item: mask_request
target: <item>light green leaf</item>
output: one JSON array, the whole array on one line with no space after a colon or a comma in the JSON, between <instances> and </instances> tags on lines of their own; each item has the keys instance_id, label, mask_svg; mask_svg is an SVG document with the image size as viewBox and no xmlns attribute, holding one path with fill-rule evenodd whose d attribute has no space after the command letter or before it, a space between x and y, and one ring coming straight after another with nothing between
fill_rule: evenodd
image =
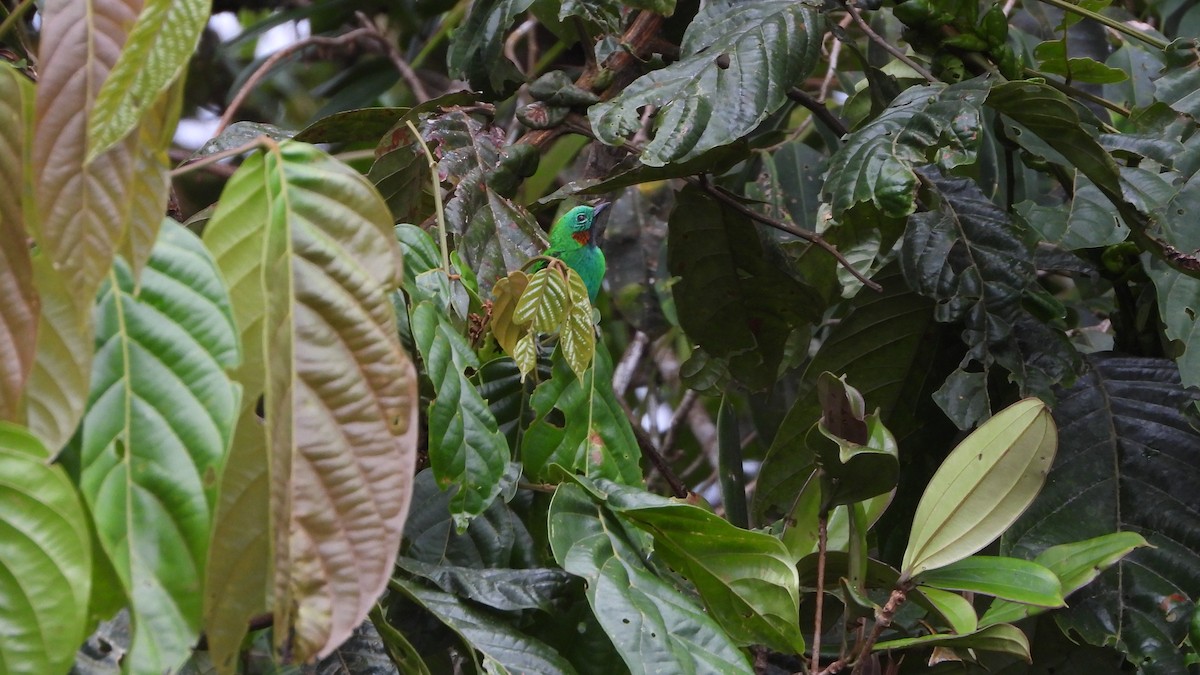
<instances>
[{"instance_id":1,"label":"light green leaf","mask_svg":"<svg viewBox=\"0 0 1200 675\"><path fill-rule=\"evenodd\" d=\"M500 667L502 672L525 673L539 673L547 675L570 675L576 672L573 666L552 647L523 633L497 617L474 606L453 594L425 588L408 580L397 579L395 585L407 595L433 614L456 633L472 648L480 651L491 665Z\"/></svg>"},{"instance_id":2,"label":"light green leaf","mask_svg":"<svg viewBox=\"0 0 1200 675\"><path fill-rule=\"evenodd\" d=\"M197 237L169 219L162 229L135 296L129 268L120 261L96 309L97 344L89 406L83 422L80 487L95 520L99 538L129 597L136 635L127 658L131 673L160 673L178 666L187 656L200 627L201 595L215 493L215 473L224 461L232 434L240 393L224 371L238 365L240 351L227 292L215 265Z\"/></svg>"},{"instance_id":3,"label":"light green leaf","mask_svg":"<svg viewBox=\"0 0 1200 675\"><path fill-rule=\"evenodd\" d=\"M39 315L38 294L33 283L33 269L22 208L29 160L29 142L33 137L34 99L34 84L8 63L0 61L0 296L5 299L0 307L0 420L24 421L21 399L34 362Z\"/></svg>"},{"instance_id":4,"label":"light green leaf","mask_svg":"<svg viewBox=\"0 0 1200 675\"><path fill-rule=\"evenodd\" d=\"M1038 69L1047 73L1061 75L1074 82L1102 84L1111 84L1126 81L1130 76L1121 69L1110 67L1091 58L1068 57L1066 39L1041 42L1034 48L1034 55L1040 62Z\"/></svg>"},{"instance_id":5,"label":"light green leaf","mask_svg":"<svg viewBox=\"0 0 1200 675\"><path fill-rule=\"evenodd\" d=\"M413 335L425 365L425 374L432 380L436 395L429 407L429 455L434 474L441 489L456 489L449 505L458 531L463 532L472 518L482 513L500 492L500 480L510 457L507 439L498 429L497 422L479 392L467 378L466 370L478 370L480 365L477 357L465 340L449 322L449 317L439 312L431 302L422 302L413 309L411 320Z\"/></svg>"},{"instance_id":6,"label":"light green leaf","mask_svg":"<svg viewBox=\"0 0 1200 675\"><path fill-rule=\"evenodd\" d=\"M975 649L1013 654L1031 663L1029 640L1020 629L1008 624L999 624L984 628L976 632L962 635L948 634L935 634L918 637L877 642L872 649L877 652L915 647L942 647L954 649Z\"/></svg>"},{"instance_id":7,"label":"light green leaf","mask_svg":"<svg viewBox=\"0 0 1200 675\"><path fill-rule=\"evenodd\" d=\"M1103 571L1113 565L1136 548L1147 546L1147 542L1142 536L1132 532L1118 532L1082 541L1050 547L1037 556L1034 561L1052 571L1060 581L1064 598L1093 580ZM980 621L982 625L1013 622L1044 611L1042 607L1001 599L992 603Z\"/></svg>"},{"instance_id":8,"label":"light green leaf","mask_svg":"<svg viewBox=\"0 0 1200 675\"><path fill-rule=\"evenodd\" d=\"M1044 607L1059 607L1063 605L1063 589L1058 577L1043 565L1022 559L990 556L972 556L936 569L929 570L916 577L916 581L923 585L946 590L972 592Z\"/></svg>"},{"instance_id":9,"label":"light green leaf","mask_svg":"<svg viewBox=\"0 0 1200 675\"><path fill-rule=\"evenodd\" d=\"M587 599L598 621L634 675L668 672L686 675L701 673L719 675L753 672L750 664L731 639L708 614L668 583L653 574L644 563L645 555L629 536L619 519L591 499L583 488L573 483L564 483L555 493L549 509L549 540L555 559L567 572L585 578Z\"/></svg>"},{"instance_id":10,"label":"light green leaf","mask_svg":"<svg viewBox=\"0 0 1200 675\"><path fill-rule=\"evenodd\" d=\"M799 580L792 560L784 544L769 534L744 530L702 508L601 479L592 482L577 478L585 487L604 500L608 508L652 535L655 543L655 552L675 570L694 584L706 608L732 639L742 645L764 644L787 653L803 653L806 645L798 624L799 604Z\"/></svg>"},{"instance_id":11,"label":"light green leaf","mask_svg":"<svg viewBox=\"0 0 1200 675\"><path fill-rule=\"evenodd\" d=\"M912 529L902 563L904 577L914 577L926 571L943 567L973 554L995 539L1020 516L1040 490L1054 458L1057 442L1056 428L1045 405L1036 399L1025 399L1004 409L971 434L952 451L926 487L913 519Z\"/></svg>"},{"instance_id":12,"label":"light green leaf","mask_svg":"<svg viewBox=\"0 0 1200 675\"><path fill-rule=\"evenodd\" d=\"M26 430L6 422L0 422L0 523L4 544L0 551L0 601L5 609L0 614L0 659L6 673L13 675L40 675L66 672L74 661L75 653L85 636L92 571L91 546L87 516L71 479L61 466L46 465L47 449Z\"/></svg>"},{"instance_id":13,"label":"light green leaf","mask_svg":"<svg viewBox=\"0 0 1200 675\"><path fill-rule=\"evenodd\" d=\"M526 432L522 445L522 460L526 475L535 480L547 477L552 464L557 464L571 471L590 476L599 476L630 485L641 484L640 453L627 416L612 390L612 360L606 349L599 344L593 365L582 378L577 378L563 360L555 360L552 377L538 385L531 397L535 419Z\"/></svg>"},{"instance_id":14,"label":"light green leaf","mask_svg":"<svg viewBox=\"0 0 1200 675\"><path fill-rule=\"evenodd\" d=\"M147 0L141 11L115 64L99 91L94 105L88 116L88 162L103 153L135 129L147 111L181 74L195 51L209 15L211 0Z\"/></svg>"},{"instance_id":15,"label":"light green leaf","mask_svg":"<svg viewBox=\"0 0 1200 675\"><path fill-rule=\"evenodd\" d=\"M513 349L512 356L521 374L522 380L537 367L537 350L535 336L531 333L526 333L520 338L516 342Z\"/></svg>"},{"instance_id":16,"label":"light green leaf","mask_svg":"<svg viewBox=\"0 0 1200 675\"><path fill-rule=\"evenodd\" d=\"M978 627L978 621L976 613L971 603L960 594L920 585L915 591L924 597L933 608L944 618L951 629L958 634L965 634L974 632Z\"/></svg>"},{"instance_id":17,"label":"light green leaf","mask_svg":"<svg viewBox=\"0 0 1200 675\"><path fill-rule=\"evenodd\" d=\"M560 335L560 347L565 358L577 377L581 379L594 358L596 346L595 331L592 321L592 308L586 288L580 275L572 268L567 268L568 306Z\"/></svg>"},{"instance_id":18,"label":"light green leaf","mask_svg":"<svg viewBox=\"0 0 1200 675\"><path fill-rule=\"evenodd\" d=\"M527 327L514 321L514 311L529 282L529 277L525 272L517 270L498 280L493 287L493 303L490 327L498 345L508 354L515 357L517 341L527 335Z\"/></svg>"},{"instance_id":19,"label":"light green leaf","mask_svg":"<svg viewBox=\"0 0 1200 675\"><path fill-rule=\"evenodd\" d=\"M621 145L626 135L642 127L641 110L648 105L658 108L654 137L640 156L641 162L652 167L694 158L711 149L736 141L749 133L787 101L788 88L804 78L817 62L823 30L820 13L808 4L786 0L757 0L738 2L720 0L706 3L685 31L679 60L666 67L641 76L613 99L590 107L587 115L600 140L611 145Z\"/></svg>"},{"instance_id":20,"label":"light green leaf","mask_svg":"<svg viewBox=\"0 0 1200 675\"><path fill-rule=\"evenodd\" d=\"M569 289L566 277L556 264L542 268L530 276L528 285L514 309L513 320L515 324L528 324L536 332L555 332L561 327L570 305Z\"/></svg>"}]
</instances>

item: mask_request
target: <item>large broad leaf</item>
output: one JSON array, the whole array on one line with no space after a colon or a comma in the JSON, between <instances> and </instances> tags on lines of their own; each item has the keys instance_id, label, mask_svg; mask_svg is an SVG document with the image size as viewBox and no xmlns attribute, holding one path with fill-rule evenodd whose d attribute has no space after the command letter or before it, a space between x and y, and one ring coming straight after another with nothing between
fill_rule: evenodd
<instances>
[{"instance_id":1,"label":"large broad leaf","mask_svg":"<svg viewBox=\"0 0 1200 675\"><path fill-rule=\"evenodd\" d=\"M1046 486L1027 513L1005 535L1001 552L1028 558L1052 546L1122 530L1141 534L1152 547L1136 550L1070 598L1070 608L1056 613L1059 624L1094 645L1115 643L1137 665L1160 672L1184 672L1184 661L1175 646L1186 634L1191 607L1200 588L1200 556L1194 543L1200 532L1200 435L1181 410L1197 401L1196 393L1180 387L1176 365L1164 360L1101 355L1087 357L1091 368L1073 387L1060 393L1054 414L1061 427L1061 451Z\"/></svg>"},{"instance_id":2,"label":"large broad leaf","mask_svg":"<svg viewBox=\"0 0 1200 675\"><path fill-rule=\"evenodd\" d=\"M735 644L707 613L667 582L654 575L645 565L643 552L628 535L617 517L591 499L583 487L568 482L558 488L550 505L549 518L549 538L555 560L567 571L587 581L587 599L596 617L634 675L657 672L688 673L753 673L751 666Z\"/></svg>"},{"instance_id":3,"label":"large broad leaf","mask_svg":"<svg viewBox=\"0 0 1200 675\"><path fill-rule=\"evenodd\" d=\"M715 147L729 144L747 135L786 102L788 90L801 82L818 60L822 31L820 13L811 6L788 0L755 0L743 2L721 0L707 3L689 25L683 39L679 61L637 79L612 100L592 106L587 113L598 138L608 144L620 145L626 135L641 128L641 110L646 106L657 107L656 133L639 158L650 167L691 159Z\"/></svg>"},{"instance_id":4,"label":"large broad leaf","mask_svg":"<svg viewBox=\"0 0 1200 675\"><path fill-rule=\"evenodd\" d=\"M425 366L424 371L434 385L435 396L429 407L429 453L431 466L441 488L454 490L449 506L458 530L463 532L472 518L482 513L500 492L500 483L511 454L505 437L480 393L467 377L466 372L480 368L479 360L463 336L451 324L448 316L440 312L432 302L422 302L412 311L411 322L413 334Z\"/></svg>"},{"instance_id":5,"label":"large broad leaf","mask_svg":"<svg viewBox=\"0 0 1200 675\"><path fill-rule=\"evenodd\" d=\"M204 624L211 661L220 673L233 673L250 618L268 612L272 575L270 565L270 486L265 431L258 409L266 381L266 356L263 325L267 289L263 286L264 212L271 198L266 191L266 176L252 183L242 176L222 196L212 220L204 228L203 242L212 254L228 288L239 333L243 359L233 378L242 386L242 398L231 450L221 473L204 590Z\"/></svg>"},{"instance_id":6,"label":"large broad leaf","mask_svg":"<svg viewBox=\"0 0 1200 675\"><path fill-rule=\"evenodd\" d=\"M394 311L387 294L395 288L402 263L385 203L364 177L310 145L287 143L244 165L246 182L225 191L264 189L267 201L263 280L267 292L264 325L267 346L266 433L271 465L276 645L282 654L301 660L330 653L363 620L386 584L396 555L409 502L418 431L415 372L396 335Z\"/></svg>"},{"instance_id":7,"label":"large broad leaf","mask_svg":"<svg viewBox=\"0 0 1200 675\"><path fill-rule=\"evenodd\" d=\"M438 169L455 187L454 195L446 205L447 226L458 238L458 250L464 261L478 275L480 292L486 296L497 279L506 275L545 248L543 237L532 215L505 196L501 183L518 180L513 168L506 165L510 154L501 127L484 124L461 109L452 110L430 118L422 125L422 133L436 148L439 156Z\"/></svg>"},{"instance_id":8,"label":"large broad leaf","mask_svg":"<svg viewBox=\"0 0 1200 675\"><path fill-rule=\"evenodd\" d=\"M744 530L702 508L603 480L598 480L592 485L584 485L604 499L607 508L654 536L655 552L676 571L694 584L707 609L731 638L743 645L763 644L787 653L803 653L805 646L798 622L799 606L799 581L793 562L782 542L768 534Z\"/></svg>"},{"instance_id":9,"label":"large broad leaf","mask_svg":"<svg viewBox=\"0 0 1200 675\"><path fill-rule=\"evenodd\" d=\"M982 124L982 106L991 85L982 78L948 86L938 84L914 87L904 91L876 118L847 137L846 142L831 158L825 192L831 203L834 219L840 219L857 204L867 202L888 216L905 217L914 211L918 180L914 168L933 163L947 169L974 162L981 137L979 131Z\"/></svg>"},{"instance_id":10,"label":"large broad leaf","mask_svg":"<svg viewBox=\"0 0 1200 675\"><path fill-rule=\"evenodd\" d=\"M28 159L28 141L32 138L34 92L32 83L8 63L0 63L0 295L5 299L0 308L0 420L24 420L24 414L20 407L20 401L33 364L39 313L38 296L33 284L33 271L22 209Z\"/></svg>"},{"instance_id":11,"label":"large broad leaf","mask_svg":"<svg viewBox=\"0 0 1200 675\"><path fill-rule=\"evenodd\" d=\"M466 21L453 34L447 57L447 65L453 73L468 80L472 87L501 98L509 91L510 85L521 80L521 74L516 67L503 53L504 43L509 28L517 16L528 9L534 0L486 0L474 4Z\"/></svg>"},{"instance_id":12,"label":"large broad leaf","mask_svg":"<svg viewBox=\"0 0 1200 675\"><path fill-rule=\"evenodd\" d=\"M1060 607L1064 605L1062 584L1053 571L1038 563L1021 559L990 556L972 556L956 562L921 574L917 579L918 583L940 589L978 593L1044 607Z\"/></svg>"},{"instance_id":13,"label":"large broad leaf","mask_svg":"<svg viewBox=\"0 0 1200 675\"><path fill-rule=\"evenodd\" d=\"M756 389L766 388L775 382L787 338L795 326L805 325L818 319L824 304L809 286L801 284L767 259L756 226L747 217L727 207L696 188L688 187L680 193L669 223L668 262L671 274L681 278L671 289L680 321L689 338L715 357L730 357L730 370L747 385Z\"/></svg>"},{"instance_id":14,"label":"large broad leaf","mask_svg":"<svg viewBox=\"0 0 1200 675\"><path fill-rule=\"evenodd\" d=\"M0 602L5 608L0 617L0 660L6 673L36 675L67 672L74 660L75 652L85 636L92 561L88 519L72 481L62 467L46 465L47 450L26 430L0 421L0 524L5 544L0 551L0 570L4 571L0 586Z\"/></svg>"},{"instance_id":15,"label":"large broad leaf","mask_svg":"<svg viewBox=\"0 0 1200 675\"><path fill-rule=\"evenodd\" d=\"M460 534L456 530L449 510L450 494L439 489L431 471L427 469L418 474L414 482L413 507L404 529L404 555L408 558L428 564L476 568L519 568L540 565L535 559L535 545L524 523L513 509L501 499L494 500L484 513L471 521L466 531Z\"/></svg>"},{"instance_id":16,"label":"large broad leaf","mask_svg":"<svg viewBox=\"0 0 1200 675\"><path fill-rule=\"evenodd\" d=\"M930 415L937 413L927 393L938 374L937 353L948 350L947 343L954 338L934 321L934 303L906 288L897 266L891 266L875 278L884 288L883 294L861 293L854 299L851 312L835 325L807 369L807 382L826 371L842 375L860 391L870 409L880 409L882 419L904 448L906 437L931 424ZM760 472L752 509L759 520L786 515L811 474L813 454L800 449L822 414L816 391L812 389L799 397L777 432Z\"/></svg>"},{"instance_id":17,"label":"large broad leaf","mask_svg":"<svg viewBox=\"0 0 1200 675\"><path fill-rule=\"evenodd\" d=\"M142 8L116 63L97 95L94 106L88 115L88 160L93 159L111 147L137 127L143 116L181 74L195 50L208 19L210 0L148 0Z\"/></svg>"},{"instance_id":18,"label":"large broad leaf","mask_svg":"<svg viewBox=\"0 0 1200 675\"><path fill-rule=\"evenodd\" d=\"M551 378L537 387L530 400L536 418L525 433L521 451L525 471L533 480L547 477L551 464L557 464L571 471L605 478L632 485L641 483L640 453L628 419L612 389L612 357L598 344L594 365L579 379L562 358L556 360Z\"/></svg>"},{"instance_id":19,"label":"large broad leaf","mask_svg":"<svg viewBox=\"0 0 1200 675\"><path fill-rule=\"evenodd\" d=\"M112 2L75 2L63 0L47 4L43 12L39 44L39 78L36 97L36 126L31 148L33 203L26 211L28 228L37 241L43 261L35 263L35 274L43 305L36 360L27 388L29 428L55 453L75 432L86 403L91 354L91 305L119 246L131 205L130 188L137 139L131 137L87 163L87 115L105 78L113 67L142 3L133 0L119 0Z\"/></svg>"},{"instance_id":20,"label":"large broad leaf","mask_svg":"<svg viewBox=\"0 0 1200 675\"><path fill-rule=\"evenodd\" d=\"M397 566L409 573L423 578L443 591L501 611L516 611L528 609L536 609L549 612L567 596L567 591L574 577L559 569L549 568L523 569L482 569L444 565L435 565L402 557L398 559Z\"/></svg>"},{"instance_id":21,"label":"large broad leaf","mask_svg":"<svg viewBox=\"0 0 1200 675\"><path fill-rule=\"evenodd\" d=\"M553 648L537 639L524 634L508 623L500 616L479 608L453 594L425 588L413 582L398 580L398 586L404 593L433 614L461 637L469 646L483 654L486 672L510 673L538 673L548 675L573 675L575 667Z\"/></svg>"},{"instance_id":22,"label":"large broad leaf","mask_svg":"<svg viewBox=\"0 0 1200 675\"><path fill-rule=\"evenodd\" d=\"M217 269L196 236L170 220L160 235L136 295L131 274L124 262L118 264L96 310L97 344L88 410L83 423L80 486L95 519L99 539L129 597L136 634L127 659L131 672L148 673L172 669L184 660L199 630L202 586L215 493L215 473L225 458L233 428L240 393L224 371L235 366L241 357L228 296Z\"/></svg>"},{"instance_id":23,"label":"large broad leaf","mask_svg":"<svg viewBox=\"0 0 1200 675\"><path fill-rule=\"evenodd\" d=\"M1167 338L1176 342L1175 357L1183 385L1191 387L1200 386L1200 280L1183 274L1171 268L1157 259L1150 259L1147 272L1155 285L1158 309Z\"/></svg>"},{"instance_id":24,"label":"large broad leaf","mask_svg":"<svg viewBox=\"0 0 1200 675\"><path fill-rule=\"evenodd\" d=\"M1050 387L1073 374L1077 357L1062 332L1045 325L1021 304L1023 296L1037 293L1032 250L1005 212L986 197L972 180L947 178L935 170L921 170L940 202L936 210L912 215L904 240L900 262L907 282L915 290L938 301L936 316L942 322L962 321L967 325L962 337L970 349L959 369L936 394L939 405L960 428L970 428L989 415L991 406L986 385L987 373L994 363L1006 368L1025 394L1048 394Z\"/></svg>"},{"instance_id":25,"label":"large broad leaf","mask_svg":"<svg viewBox=\"0 0 1200 675\"><path fill-rule=\"evenodd\" d=\"M1046 406L1036 399L1025 399L1001 411L961 442L950 454L928 484L914 517L912 530L901 568L903 576L910 577L946 566L973 554L997 538L1024 512L1040 489L1055 455L1057 435L1054 423Z\"/></svg>"},{"instance_id":26,"label":"large broad leaf","mask_svg":"<svg viewBox=\"0 0 1200 675\"><path fill-rule=\"evenodd\" d=\"M244 328L243 339L261 329L263 369L238 375L263 378L246 389L263 391L267 453L248 450L234 480L254 510L261 509L261 492L251 490L263 469L261 462L269 462L275 616L277 648L295 660L328 654L360 623L388 581L411 494L411 476L416 450L416 380L411 363L399 345L389 293L396 287L401 260L387 207L364 177L309 145L286 143L250 157L228 183L210 227L224 233L210 242L220 251L234 294L235 312L262 327ZM251 433L249 443L261 442ZM260 596L246 599L252 606Z\"/></svg>"}]
</instances>

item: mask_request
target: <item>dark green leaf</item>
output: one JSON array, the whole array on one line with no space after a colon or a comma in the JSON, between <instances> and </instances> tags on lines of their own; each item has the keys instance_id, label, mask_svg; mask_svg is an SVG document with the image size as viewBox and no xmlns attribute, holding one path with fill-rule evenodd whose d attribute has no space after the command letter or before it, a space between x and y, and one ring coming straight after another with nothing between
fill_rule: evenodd
<instances>
[{"instance_id":1,"label":"dark green leaf","mask_svg":"<svg viewBox=\"0 0 1200 675\"><path fill-rule=\"evenodd\" d=\"M473 4L465 22L453 33L447 57L447 64L451 72L468 80L473 87L498 98L503 98L510 90L511 84L521 81L521 75L514 64L504 55L503 49L508 30L519 14L527 10L534 0L484 0Z\"/></svg>"},{"instance_id":2,"label":"dark green leaf","mask_svg":"<svg viewBox=\"0 0 1200 675\"><path fill-rule=\"evenodd\" d=\"M1173 109L1179 112L1190 115L1193 119L1200 119L1200 70L1193 68L1184 68L1172 69L1154 82L1154 93L1157 100L1167 103Z\"/></svg>"},{"instance_id":3,"label":"dark green leaf","mask_svg":"<svg viewBox=\"0 0 1200 675\"><path fill-rule=\"evenodd\" d=\"M730 357L730 371L751 388L764 388L775 382L785 344L793 327L815 321L823 305L812 289L799 283L766 259L757 229L748 218L726 207L696 188L688 187L681 192L670 220L667 252L670 272L681 278L672 290L680 322L689 337L714 357Z\"/></svg>"},{"instance_id":4,"label":"dark green leaf","mask_svg":"<svg viewBox=\"0 0 1200 675\"><path fill-rule=\"evenodd\" d=\"M432 380L436 395L429 408L429 453L431 465L442 489L456 488L450 506L458 531L463 532L472 518L482 513L500 492L500 479L507 465L510 453L506 440L482 397L466 376L466 370L479 368L478 359L465 340L431 302L422 302L413 309L411 320L413 335L425 364L425 374Z\"/></svg>"},{"instance_id":5,"label":"dark green leaf","mask_svg":"<svg viewBox=\"0 0 1200 675\"><path fill-rule=\"evenodd\" d=\"M1129 78L1128 74L1121 69L1110 67L1091 58L1081 57L1068 57L1066 39L1042 42L1035 49L1035 57L1040 60L1039 70L1047 73L1061 75L1075 82L1106 84L1122 82Z\"/></svg>"},{"instance_id":6,"label":"dark green leaf","mask_svg":"<svg viewBox=\"0 0 1200 675\"><path fill-rule=\"evenodd\" d=\"M950 634L935 634L918 637L884 641L874 644L873 651L897 650L913 647L936 647L972 649L1001 652L1015 655L1031 662L1028 639L1020 629L1008 624L988 626L974 633L962 635Z\"/></svg>"},{"instance_id":7,"label":"dark green leaf","mask_svg":"<svg viewBox=\"0 0 1200 675\"><path fill-rule=\"evenodd\" d=\"M748 143L738 141L709 150L690 160L671 163L660 167L641 165L603 177L584 179L568 182L553 193L538 200L538 204L549 204L577 195L595 195L604 194L630 186L710 172L716 174L723 173L738 163L750 157L752 152Z\"/></svg>"},{"instance_id":8,"label":"dark green leaf","mask_svg":"<svg viewBox=\"0 0 1200 675\"><path fill-rule=\"evenodd\" d=\"M612 361L604 346L598 343L594 365L582 378L576 377L564 360L556 360L552 377L538 386L531 399L536 419L526 432L521 450L523 463L528 476L535 480L547 477L551 464L557 464L573 472L602 477L628 484L641 484L640 453L627 417L612 390Z\"/></svg>"},{"instance_id":9,"label":"dark green leaf","mask_svg":"<svg viewBox=\"0 0 1200 675\"><path fill-rule=\"evenodd\" d=\"M549 539L556 561L567 571L586 580L588 601L597 619L634 675L665 671L685 675L697 673L753 673L750 664L732 641L707 613L667 582L654 575L645 565L643 552L628 536L618 518L591 499L583 487L567 482L559 487L551 503L549 515Z\"/></svg>"},{"instance_id":10,"label":"dark green leaf","mask_svg":"<svg viewBox=\"0 0 1200 675\"><path fill-rule=\"evenodd\" d=\"M397 582L406 594L461 636L466 643L483 654L485 668L492 672L498 667L509 671L550 675L570 675L576 672L566 659L550 646L515 629L499 616L473 606L454 595L425 588L417 584L403 580Z\"/></svg>"},{"instance_id":11,"label":"dark green leaf","mask_svg":"<svg viewBox=\"0 0 1200 675\"><path fill-rule=\"evenodd\" d=\"M786 0L755 0L740 2L720 0L707 3L689 26L682 42L680 61L636 79L614 99L591 107L587 113L599 139L615 146L624 142L624 136L641 128L641 109L650 104L658 109L656 133L639 158L650 167L693 158L713 148L725 145L746 136L787 101L787 89L803 79L816 63L820 48L821 15L810 6Z\"/></svg>"},{"instance_id":12,"label":"dark green leaf","mask_svg":"<svg viewBox=\"0 0 1200 675\"><path fill-rule=\"evenodd\" d=\"M446 593L465 598L501 611L516 611L528 609L551 611L566 593L566 587L574 578L564 571L556 569L483 569L432 564L402 557L397 560L397 566L407 572L425 579Z\"/></svg>"},{"instance_id":13,"label":"dark green leaf","mask_svg":"<svg viewBox=\"0 0 1200 675\"><path fill-rule=\"evenodd\" d=\"M982 105L991 85L986 79L976 79L947 87L940 84L913 87L901 93L877 118L848 136L845 144L830 159L829 177L824 190L831 204L834 218L839 220L856 205L869 202L879 211L892 217L904 217L914 212L918 179L913 169L932 163L947 169L974 162L979 144L982 121Z\"/></svg>"},{"instance_id":14,"label":"dark green leaf","mask_svg":"<svg viewBox=\"0 0 1200 675\"><path fill-rule=\"evenodd\" d=\"M478 388L496 419L500 431L505 434L511 449L520 447L520 437L523 431L534 419L530 398L535 386L535 380L540 381L551 378L551 368L548 360L539 361L538 378L523 378L514 361L510 358L498 358L484 364L479 370L476 378Z\"/></svg>"},{"instance_id":15,"label":"dark green leaf","mask_svg":"<svg viewBox=\"0 0 1200 675\"><path fill-rule=\"evenodd\" d=\"M1029 200L1016 205L1016 211L1026 224L1038 232L1048 242L1057 244L1068 250L1099 247L1119 243L1128 237L1129 231L1108 200L1093 183L1080 173L1076 175L1072 199L1068 203L1057 206L1041 206Z\"/></svg>"},{"instance_id":16,"label":"dark green leaf","mask_svg":"<svg viewBox=\"0 0 1200 675\"><path fill-rule=\"evenodd\" d=\"M294 136L295 140L311 143L342 143L377 142L395 127L396 120L413 109L403 107L374 107L342 111L322 118L306 127Z\"/></svg>"},{"instance_id":17,"label":"dark green leaf","mask_svg":"<svg viewBox=\"0 0 1200 675\"><path fill-rule=\"evenodd\" d=\"M1200 279L1193 278L1171 268L1157 259L1151 259L1147 271L1156 288L1157 303L1165 334L1168 339L1176 342L1175 358L1184 386L1195 387L1200 385Z\"/></svg>"},{"instance_id":18,"label":"dark green leaf","mask_svg":"<svg viewBox=\"0 0 1200 675\"><path fill-rule=\"evenodd\" d=\"M503 568L527 566L532 564L529 553L532 548L530 536L523 523L503 500L497 499L478 517L472 520L465 533L460 534L455 531L449 508L451 495L439 489L431 470L423 470L414 479L413 509L405 525L404 538L407 544L404 553L408 558L431 564L478 568Z\"/></svg>"},{"instance_id":19,"label":"dark green leaf","mask_svg":"<svg viewBox=\"0 0 1200 675\"><path fill-rule=\"evenodd\" d=\"M1181 411L1199 398L1196 393L1180 387L1178 370L1170 361L1096 354L1086 358L1091 369L1073 387L1060 393L1054 412L1062 433L1059 457L1041 494L1022 518L1005 534L1001 554L1031 557L1051 546L1121 530L1142 534L1153 548L1139 549L1071 597L1070 608L1057 612L1058 622L1092 645L1113 643L1141 667L1166 672L1184 672L1182 657L1175 646L1185 635L1200 568L1200 555L1193 543L1200 532L1200 435Z\"/></svg>"}]
</instances>

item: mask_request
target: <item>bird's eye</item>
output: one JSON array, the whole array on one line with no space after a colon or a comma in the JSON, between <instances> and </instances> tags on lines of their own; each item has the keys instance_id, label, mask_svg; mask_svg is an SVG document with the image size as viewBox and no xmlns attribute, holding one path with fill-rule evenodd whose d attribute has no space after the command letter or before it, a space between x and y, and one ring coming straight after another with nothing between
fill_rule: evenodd
<instances>
[{"instance_id":1,"label":"bird's eye","mask_svg":"<svg viewBox=\"0 0 1200 675\"><path fill-rule=\"evenodd\" d=\"M577 216L577 222L581 223L585 223L587 220L587 215L583 213L582 213Z\"/></svg>"}]
</instances>

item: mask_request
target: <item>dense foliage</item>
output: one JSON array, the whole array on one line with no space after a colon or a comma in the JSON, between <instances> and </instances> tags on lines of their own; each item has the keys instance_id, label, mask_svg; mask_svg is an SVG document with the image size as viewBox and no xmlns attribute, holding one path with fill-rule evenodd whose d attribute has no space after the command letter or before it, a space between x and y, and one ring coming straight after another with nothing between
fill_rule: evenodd
<instances>
[{"instance_id":1,"label":"dense foliage","mask_svg":"<svg viewBox=\"0 0 1200 675\"><path fill-rule=\"evenodd\" d=\"M1184 0L894 0L857 2L776 0L440 0L283 2L176 0L22 0L0 8L0 673L278 672L317 662L318 672L769 673L1179 673L1200 671L1200 226L1200 8ZM582 271L545 256L547 227L571 205L611 201L597 232L608 262L605 290L593 303ZM219 117L211 139L195 152L176 144L181 117L191 125ZM306 28L276 52L255 49L285 26ZM218 38L212 11L237 27Z\"/></svg>"}]
</instances>

